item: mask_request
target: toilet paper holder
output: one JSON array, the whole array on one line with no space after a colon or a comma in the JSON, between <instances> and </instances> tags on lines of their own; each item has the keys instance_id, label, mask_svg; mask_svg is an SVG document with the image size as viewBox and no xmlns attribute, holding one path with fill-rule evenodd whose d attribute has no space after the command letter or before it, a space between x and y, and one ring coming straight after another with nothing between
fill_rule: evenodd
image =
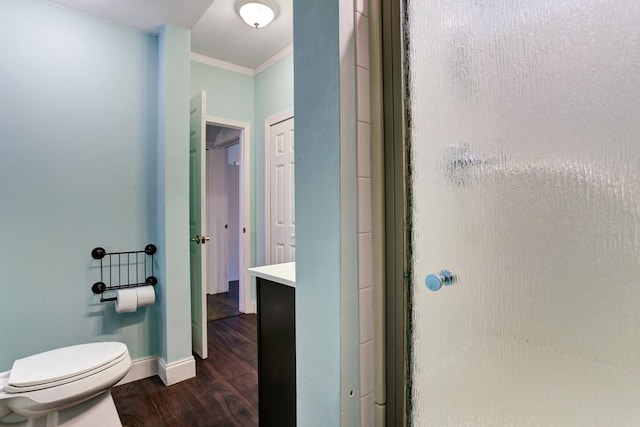
<instances>
[{"instance_id":1,"label":"toilet paper holder","mask_svg":"<svg viewBox=\"0 0 640 427\"><path fill-rule=\"evenodd\" d=\"M154 255L157 251L157 247L153 244L148 244L142 251L133 251L115 252L107 253L105 249L101 247L94 248L91 252L93 258L100 261L100 281L93 283L91 290L96 294L101 295L100 302L115 301L116 297L104 298L104 292L113 291L126 288L133 288L141 286L154 286L159 282L154 275ZM147 275L147 268L150 264L151 275ZM108 274L108 285L106 284L105 279Z\"/></svg>"}]
</instances>

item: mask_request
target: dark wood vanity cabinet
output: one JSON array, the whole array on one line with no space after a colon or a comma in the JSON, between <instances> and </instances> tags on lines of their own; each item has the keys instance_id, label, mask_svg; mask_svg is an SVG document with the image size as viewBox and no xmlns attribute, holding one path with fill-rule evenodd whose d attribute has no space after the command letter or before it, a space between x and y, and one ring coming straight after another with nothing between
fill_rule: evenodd
<instances>
[{"instance_id":1,"label":"dark wood vanity cabinet","mask_svg":"<svg viewBox=\"0 0 640 427\"><path fill-rule=\"evenodd\" d=\"M295 331L295 288L290 286L274 282L257 276L256 281L257 296L258 372L259 402L259 426L264 427L284 427L296 425L296 366Z\"/></svg>"}]
</instances>

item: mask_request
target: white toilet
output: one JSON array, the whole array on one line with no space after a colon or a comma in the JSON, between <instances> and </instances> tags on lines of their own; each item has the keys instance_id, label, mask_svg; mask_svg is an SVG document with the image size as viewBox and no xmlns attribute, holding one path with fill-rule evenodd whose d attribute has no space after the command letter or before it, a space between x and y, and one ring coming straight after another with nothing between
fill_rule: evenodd
<instances>
[{"instance_id":1,"label":"white toilet","mask_svg":"<svg viewBox=\"0 0 640 427\"><path fill-rule=\"evenodd\" d=\"M126 345L118 342L101 342L65 347L16 360L11 370L0 374L0 426L52 427L56 426L65 427L80 426L103 427L122 426L111 395L111 388L126 375L131 365L131 360Z\"/></svg>"}]
</instances>

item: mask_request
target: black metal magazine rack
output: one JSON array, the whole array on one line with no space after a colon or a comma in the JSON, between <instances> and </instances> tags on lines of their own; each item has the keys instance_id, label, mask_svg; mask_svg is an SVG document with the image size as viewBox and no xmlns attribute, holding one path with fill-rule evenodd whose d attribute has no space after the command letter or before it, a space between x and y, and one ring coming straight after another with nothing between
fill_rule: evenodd
<instances>
[{"instance_id":1,"label":"black metal magazine rack","mask_svg":"<svg viewBox=\"0 0 640 427\"><path fill-rule=\"evenodd\" d=\"M101 295L100 302L111 301L115 301L116 297L105 298L103 294L106 292L126 288L130 288L148 285L155 286L158 282L154 274L154 255L157 251L157 247L153 244L148 244L144 250L107 253L104 248L100 247L94 248L91 253L93 258L100 261L100 281L92 284L92 291L96 294ZM151 274L147 275L148 269Z\"/></svg>"}]
</instances>

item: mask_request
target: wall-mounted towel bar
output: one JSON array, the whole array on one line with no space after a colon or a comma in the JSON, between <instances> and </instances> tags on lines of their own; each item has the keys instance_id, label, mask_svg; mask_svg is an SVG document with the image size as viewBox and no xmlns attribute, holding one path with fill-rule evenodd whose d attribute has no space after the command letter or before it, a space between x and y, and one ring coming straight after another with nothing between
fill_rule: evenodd
<instances>
[{"instance_id":1,"label":"wall-mounted towel bar","mask_svg":"<svg viewBox=\"0 0 640 427\"><path fill-rule=\"evenodd\" d=\"M100 302L111 301L115 301L116 297L104 298L103 293L120 289L149 285L155 286L158 282L154 274L154 263L153 256L157 251L157 247L153 244L148 244L144 250L107 253L103 247L95 247L91 252L93 258L100 261L100 281L92 284L92 291L96 294L101 295ZM147 268L150 264L150 269L151 275L147 276ZM108 274L108 286L105 282Z\"/></svg>"}]
</instances>

